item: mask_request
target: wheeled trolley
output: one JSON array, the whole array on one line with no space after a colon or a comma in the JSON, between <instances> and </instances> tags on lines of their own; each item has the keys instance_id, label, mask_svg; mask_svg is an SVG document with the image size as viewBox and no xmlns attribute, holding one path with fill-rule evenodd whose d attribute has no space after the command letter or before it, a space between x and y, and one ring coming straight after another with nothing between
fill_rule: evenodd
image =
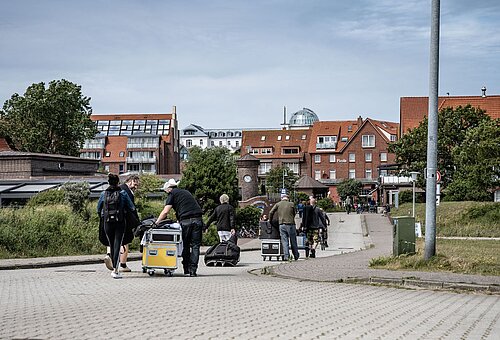
<instances>
[{"instance_id":1,"label":"wheeled trolley","mask_svg":"<svg viewBox=\"0 0 500 340\"><path fill-rule=\"evenodd\" d=\"M270 261L271 260L276 256L276 260L284 260L284 256L282 244L280 239L262 239L261 242L261 254L264 262L268 257Z\"/></svg>"},{"instance_id":2,"label":"wheeled trolley","mask_svg":"<svg viewBox=\"0 0 500 340\"><path fill-rule=\"evenodd\" d=\"M179 228L159 229L150 229L144 233L143 240L142 269L143 273L147 272L150 276L154 275L156 269L163 269L166 276L172 276L174 271L178 268L177 262L179 254L182 252L181 234L180 225Z\"/></svg>"}]
</instances>

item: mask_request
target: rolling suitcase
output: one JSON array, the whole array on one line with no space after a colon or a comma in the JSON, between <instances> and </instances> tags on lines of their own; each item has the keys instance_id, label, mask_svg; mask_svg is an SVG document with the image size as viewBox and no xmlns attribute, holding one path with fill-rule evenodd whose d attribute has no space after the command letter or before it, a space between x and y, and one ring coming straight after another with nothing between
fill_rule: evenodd
<instances>
[{"instance_id":1,"label":"rolling suitcase","mask_svg":"<svg viewBox=\"0 0 500 340\"><path fill-rule=\"evenodd\" d=\"M238 245L237 247L236 237L234 234L229 241L224 241L217 244L211 247L207 250L205 254L204 261L206 266L236 266L240 259L240 249Z\"/></svg>"}]
</instances>

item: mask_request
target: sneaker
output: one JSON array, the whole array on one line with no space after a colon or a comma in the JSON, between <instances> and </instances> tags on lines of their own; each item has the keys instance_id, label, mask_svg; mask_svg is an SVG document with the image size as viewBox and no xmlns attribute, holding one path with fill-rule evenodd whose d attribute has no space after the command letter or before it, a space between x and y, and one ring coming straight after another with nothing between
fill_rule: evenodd
<instances>
[{"instance_id":1,"label":"sneaker","mask_svg":"<svg viewBox=\"0 0 500 340\"><path fill-rule=\"evenodd\" d=\"M104 259L104 262L107 269L109 270L113 270L112 260L111 259L109 254L108 253Z\"/></svg>"},{"instance_id":2,"label":"sneaker","mask_svg":"<svg viewBox=\"0 0 500 340\"><path fill-rule=\"evenodd\" d=\"M121 279L122 277L122 275L118 272L112 271L111 273L111 277L115 279Z\"/></svg>"},{"instance_id":3,"label":"sneaker","mask_svg":"<svg viewBox=\"0 0 500 340\"><path fill-rule=\"evenodd\" d=\"M191 277L197 277L197 273L195 272L190 272L189 275Z\"/></svg>"},{"instance_id":4,"label":"sneaker","mask_svg":"<svg viewBox=\"0 0 500 340\"><path fill-rule=\"evenodd\" d=\"M120 265L119 271L122 272L131 272L131 270L128 266L122 267Z\"/></svg>"}]
</instances>

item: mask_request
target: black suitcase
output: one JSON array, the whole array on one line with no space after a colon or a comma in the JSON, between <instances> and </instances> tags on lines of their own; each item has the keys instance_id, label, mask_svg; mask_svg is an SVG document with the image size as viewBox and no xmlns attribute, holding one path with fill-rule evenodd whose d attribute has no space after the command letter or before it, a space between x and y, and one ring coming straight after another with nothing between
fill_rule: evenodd
<instances>
[{"instance_id":1,"label":"black suitcase","mask_svg":"<svg viewBox=\"0 0 500 340\"><path fill-rule=\"evenodd\" d=\"M260 227L260 233L259 238L264 240L269 239L280 239L279 226L278 226L274 223L267 221L260 221L259 225Z\"/></svg>"},{"instance_id":2,"label":"black suitcase","mask_svg":"<svg viewBox=\"0 0 500 340\"><path fill-rule=\"evenodd\" d=\"M204 260L206 266L236 266L240 259L240 247L230 240L221 242L211 247L207 250L205 255Z\"/></svg>"}]
</instances>

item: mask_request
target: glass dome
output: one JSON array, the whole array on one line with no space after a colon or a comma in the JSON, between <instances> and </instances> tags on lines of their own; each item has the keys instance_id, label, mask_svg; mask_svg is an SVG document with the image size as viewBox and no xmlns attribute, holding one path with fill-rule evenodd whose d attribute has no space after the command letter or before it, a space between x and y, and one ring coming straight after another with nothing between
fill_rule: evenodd
<instances>
[{"instance_id":1,"label":"glass dome","mask_svg":"<svg viewBox=\"0 0 500 340\"><path fill-rule=\"evenodd\" d=\"M311 110L307 108L303 108L302 110L298 111L292 115L289 121L289 126L291 127L295 127L312 126L314 122L319 121L319 119L317 115Z\"/></svg>"}]
</instances>

